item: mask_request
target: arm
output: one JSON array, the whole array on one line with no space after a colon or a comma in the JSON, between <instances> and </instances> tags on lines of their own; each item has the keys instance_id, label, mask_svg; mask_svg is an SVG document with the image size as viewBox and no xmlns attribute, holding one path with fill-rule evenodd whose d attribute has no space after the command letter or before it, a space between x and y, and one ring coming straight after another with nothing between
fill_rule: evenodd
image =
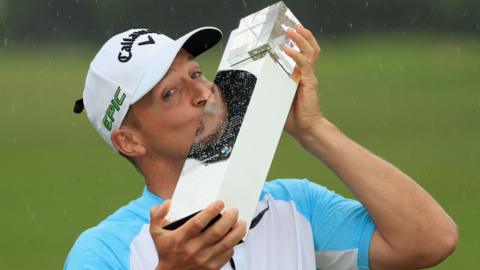
<instances>
[{"instance_id":1,"label":"arm","mask_svg":"<svg viewBox=\"0 0 480 270\"><path fill-rule=\"evenodd\" d=\"M344 135L321 114L317 93L317 82L314 72L314 66L320 50L313 35L300 25L295 32L289 30L289 34L301 50L301 54L286 48L285 52L295 60L297 65L294 75L299 81L299 87L285 129L301 143L304 147L325 164L343 181L367 209L377 225L377 230L374 234L370 248L370 264L373 269L407 269L427 267L441 262L455 249L458 239L456 225L435 200L408 176L392 165L371 153Z\"/></svg>"},{"instance_id":2,"label":"arm","mask_svg":"<svg viewBox=\"0 0 480 270\"><path fill-rule=\"evenodd\" d=\"M298 138L307 149L326 164L330 169L336 173L339 177L365 206L377 225L377 231L374 235L371 246L370 263L373 269L421 268L436 264L444 259L454 250L457 240L456 226L436 201L417 184L405 174L395 167L371 153L343 135L337 128L326 120L322 119L312 126L312 130L305 135Z\"/></svg>"}]
</instances>

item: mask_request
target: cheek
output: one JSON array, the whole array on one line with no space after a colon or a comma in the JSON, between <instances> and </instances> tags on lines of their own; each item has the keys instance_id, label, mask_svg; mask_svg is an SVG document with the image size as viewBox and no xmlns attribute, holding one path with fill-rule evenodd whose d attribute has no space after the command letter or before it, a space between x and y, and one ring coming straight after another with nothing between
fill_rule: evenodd
<instances>
[{"instance_id":1,"label":"cheek","mask_svg":"<svg viewBox=\"0 0 480 270\"><path fill-rule=\"evenodd\" d=\"M159 119L157 129L161 129L165 135L177 136L186 137L194 136L196 130L198 126L200 115L192 111L186 110L176 110L178 111L173 111L167 115L164 115Z\"/></svg>"}]
</instances>

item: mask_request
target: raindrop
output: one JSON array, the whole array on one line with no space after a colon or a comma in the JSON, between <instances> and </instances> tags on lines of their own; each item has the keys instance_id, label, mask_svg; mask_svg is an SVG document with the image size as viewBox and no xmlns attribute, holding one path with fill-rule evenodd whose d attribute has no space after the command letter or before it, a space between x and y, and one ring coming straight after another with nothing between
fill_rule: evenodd
<instances>
[{"instance_id":1,"label":"raindrop","mask_svg":"<svg viewBox=\"0 0 480 270\"><path fill-rule=\"evenodd\" d=\"M173 12L175 12L175 6L173 5L170 6L170 11Z\"/></svg>"},{"instance_id":2,"label":"raindrop","mask_svg":"<svg viewBox=\"0 0 480 270\"><path fill-rule=\"evenodd\" d=\"M365 7L368 8L369 6L369 2L367 0L365 3Z\"/></svg>"},{"instance_id":3,"label":"raindrop","mask_svg":"<svg viewBox=\"0 0 480 270\"><path fill-rule=\"evenodd\" d=\"M4 38L3 43L4 47L7 47L8 45L8 38Z\"/></svg>"},{"instance_id":4,"label":"raindrop","mask_svg":"<svg viewBox=\"0 0 480 270\"><path fill-rule=\"evenodd\" d=\"M353 29L353 23L349 22L347 24L350 29Z\"/></svg>"},{"instance_id":5,"label":"raindrop","mask_svg":"<svg viewBox=\"0 0 480 270\"><path fill-rule=\"evenodd\" d=\"M461 53L461 47L462 46L458 45L456 47L456 53L459 54Z\"/></svg>"},{"instance_id":6,"label":"raindrop","mask_svg":"<svg viewBox=\"0 0 480 270\"><path fill-rule=\"evenodd\" d=\"M242 0L242 5L243 3L244 8L247 8L247 2L244 0Z\"/></svg>"},{"instance_id":7,"label":"raindrop","mask_svg":"<svg viewBox=\"0 0 480 270\"><path fill-rule=\"evenodd\" d=\"M384 65L382 64L384 63L379 63L379 69L382 70L383 70Z\"/></svg>"}]
</instances>

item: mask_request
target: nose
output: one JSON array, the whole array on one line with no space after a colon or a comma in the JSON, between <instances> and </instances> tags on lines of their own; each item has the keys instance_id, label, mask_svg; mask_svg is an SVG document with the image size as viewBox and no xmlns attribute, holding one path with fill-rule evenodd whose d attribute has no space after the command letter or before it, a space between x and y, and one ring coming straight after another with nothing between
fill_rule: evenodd
<instances>
[{"instance_id":1,"label":"nose","mask_svg":"<svg viewBox=\"0 0 480 270\"><path fill-rule=\"evenodd\" d=\"M212 85L210 82L206 83L192 82L191 88L192 90L192 105L196 107L201 107L205 106L210 97L211 97L212 93L211 87Z\"/></svg>"}]
</instances>

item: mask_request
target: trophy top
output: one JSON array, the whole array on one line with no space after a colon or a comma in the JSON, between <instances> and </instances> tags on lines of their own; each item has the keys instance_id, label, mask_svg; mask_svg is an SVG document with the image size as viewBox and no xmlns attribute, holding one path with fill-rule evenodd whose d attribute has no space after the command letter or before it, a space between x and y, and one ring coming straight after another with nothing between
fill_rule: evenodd
<instances>
[{"instance_id":1,"label":"trophy top","mask_svg":"<svg viewBox=\"0 0 480 270\"><path fill-rule=\"evenodd\" d=\"M238 28L232 32L231 46L228 46L228 63L233 67L248 60L257 60L269 54L277 61L288 74L292 73L295 66L295 62L283 52L283 47L287 45L294 49L299 50L297 46L293 43L287 35L288 28L295 28L299 21L282 1L281 1L241 19Z\"/></svg>"},{"instance_id":2,"label":"trophy top","mask_svg":"<svg viewBox=\"0 0 480 270\"><path fill-rule=\"evenodd\" d=\"M284 1L280 1L276 3L261 10L251 14L241 19L239 25L238 29L249 29L253 28L258 25L267 23L268 22L272 22L279 19L279 23L289 23L292 19L287 17L292 16L294 21L296 19L288 8L283 2ZM270 28L270 25L266 26Z\"/></svg>"}]
</instances>

